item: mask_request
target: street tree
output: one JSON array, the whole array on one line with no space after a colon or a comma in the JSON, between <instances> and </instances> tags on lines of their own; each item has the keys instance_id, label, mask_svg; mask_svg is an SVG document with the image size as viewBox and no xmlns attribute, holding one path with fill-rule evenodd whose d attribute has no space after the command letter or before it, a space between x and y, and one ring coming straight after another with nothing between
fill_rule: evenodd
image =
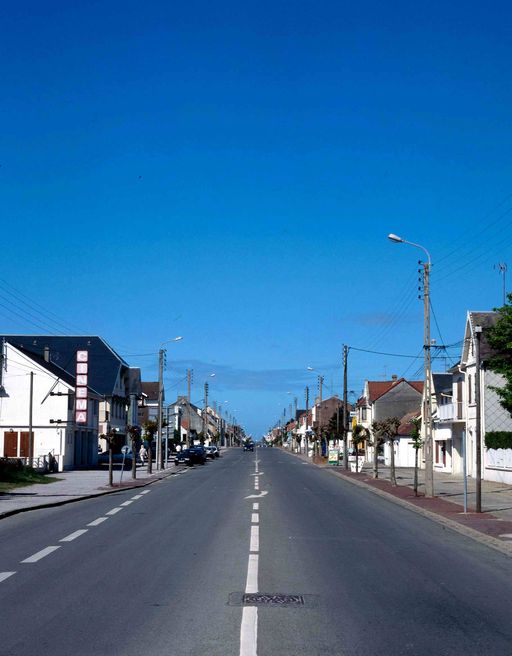
<instances>
[{"instance_id":1,"label":"street tree","mask_svg":"<svg viewBox=\"0 0 512 656\"><path fill-rule=\"evenodd\" d=\"M423 445L423 441L421 438L421 418L417 417L410 420L413 427L411 433L412 445L415 451L414 481L414 490L415 496L418 496L418 480L419 458L419 451Z\"/></svg>"},{"instance_id":2,"label":"street tree","mask_svg":"<svg viewBox=\"0 0 512 656\"><path fill-rule=\"evenodd\" d=\"M112 427L107 433L103 433L99 435L99 437L106 440L108 446L109 458L108 472L109 476L109 486L112 487L113 485L113 449L117 440L118 434L118 429Z\"/></svg>"},{"instance_id":3,"label":"street tree","mask_svg":"<svg viewBox=\"0 0 512 656\"><path fill-rule=\"evenodd\" d=\"M140 427L135 425L126 425L126 431L130 438L132 453L132 478L136 480L136 474L137 454L140 441L141 433Z\"/></svg>"},{"instance_id":4,"label":"street tree","mask_svg":"<svg viewBox=\"0 0 512 656\"><path fill-rule=\"evenodd\" d=\"M356 451L356 474L358 471L359 457L359 449L366 441L370 439L370 432L367 428L360 424L356 424L352 430L352 440L354 447Z\"/></svg>"},{"instance_id":5,"label":"street tree","mask_svg":"<svg viewBox=\"0 0 512 656\"><path fill-rule=\"evenodd\" d=\"M150 475L152 472L152 444L154 437L158 430L158 422L154 420L148 420L143 424L144 436L148 443L147 452L148 450L148 462L147 471Z\"/></svg>"},{"instance_id":6,"label":"street tree","mask_svg":"<svg viewBox=\"0 0 512 656\"><path fill-rule=\"evenodd\" d=\"M504 386L491 388L498 394L501 406L512 415L512 293L507 294L507 303L503 306L494 310L498 313L498 318L495 324L485 329L485 335L489 345L492 350L492 355L488 363L489 368L494 372L502 375L505 380Z\"/></svg>"},{"instance_id":7,"label":"street tree","mask_svg":"<svg viewBox=\"0 0 512 656\"><path fill-rule=\"evenodd\" d=\"M374 447L374 478L378 478L378 450L381 445L388 441L390 445L390 480L393 485L396 485L395 461L394 456L394 442L400 423L400 419L394 417L381 420L376 420L372 423L372 427Z\"/></svg>"}]
</instances>

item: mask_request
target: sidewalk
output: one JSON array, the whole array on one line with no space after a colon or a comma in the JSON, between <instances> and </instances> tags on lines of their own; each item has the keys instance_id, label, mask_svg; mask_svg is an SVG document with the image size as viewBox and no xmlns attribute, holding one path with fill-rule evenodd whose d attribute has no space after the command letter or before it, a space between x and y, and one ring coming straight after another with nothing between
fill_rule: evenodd
<instances>
[{"instance_id":1,"label":"sidewalk","mask_svg":"<svg viewBox=\"0 0 512 656\"><path fill-rule=\"evenodd\" d=\"M113 473L114 487L108 487L108 469L66 471L50 475L60 480L52 483L38 484L17 488L10 492L0 492L0 519L27 510L44 507L50 507L100 495L109 494L122 490L146 486L154 482L183 471L183 467L176 467L173 462L165 469L157 472L153 464L153 473L149 475L146 467L137 466L137 479L132 479L130 470L123 470L122 483L120 483L121 471L118 466Z\"/></svg>"},{"instance_id":2,"label":"sidewalk","mask_svg":"<svg viewBox=\"0 0 512 656\"><path fill-rule=\"evenodd\" d=\"M371 463L364 463L362 472L354 473L346 470L341 466L329 466L325 458L317 458L313 461L302 454L293 454L355 484L370 490L416 512L422 514L459 532L483 542L507 555L512 555L512 486L482 480L482 513L474 513L475 499L475 481L468 477L468 512L464 514L463 476L434 471L434 498L425 498L424 493L424 471L419 470L419 481L418 496L414 495L413 484L414 468L396 468L397 487L389 482L389 467L379 465L379 479L373 479L373 469Z\"/></svg>"}]
</instances>

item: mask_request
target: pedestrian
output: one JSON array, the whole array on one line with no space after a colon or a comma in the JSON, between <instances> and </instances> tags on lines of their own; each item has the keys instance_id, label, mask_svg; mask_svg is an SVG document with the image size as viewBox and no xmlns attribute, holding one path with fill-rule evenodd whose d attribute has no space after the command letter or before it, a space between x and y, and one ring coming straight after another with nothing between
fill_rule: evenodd
<instances>
[{"instance_id":1,"label":"pedestrian","mask_svg":"<svg viewBox=\"0 0 512 656\"><path fill-rule=\"evenodd\" d=\"M139 455L140 461L141 459L141 464L143 465L145 464L145 460L147 456L147 451L143 443L140 448Z\"/></svg>"}]
</instances>

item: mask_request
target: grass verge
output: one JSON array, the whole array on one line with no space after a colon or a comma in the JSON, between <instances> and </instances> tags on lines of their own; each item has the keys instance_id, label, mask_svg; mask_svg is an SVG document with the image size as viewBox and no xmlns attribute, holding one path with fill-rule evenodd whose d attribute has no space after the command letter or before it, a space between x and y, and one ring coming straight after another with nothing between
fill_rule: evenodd
<instances>
[{"instance_id":1,"label":"grass verge","mask_svg":"<svg viewBox=\"0 0 512 656\"><path fill-rule=\"evenodd\" d=\"M4 471L1 476L0 483L0 492L8 492L14 489L35 484L47 484L55 482L62 479L41 474L27 467L16 471Z\"/></svg>"}]
</instances>

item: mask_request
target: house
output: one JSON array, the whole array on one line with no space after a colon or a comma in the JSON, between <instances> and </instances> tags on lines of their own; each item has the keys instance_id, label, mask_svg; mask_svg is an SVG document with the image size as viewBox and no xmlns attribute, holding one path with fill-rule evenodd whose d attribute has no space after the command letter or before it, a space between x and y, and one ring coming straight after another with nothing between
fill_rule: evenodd
<instances>
[{"instance_id":1,"label":"house","mask_svg":"<svg viewBox=\"0 0 512 656\"><path fill-rule=\"evenodd\" d=\"M372 422L395 417L402 418L408 413L420 411L423 389L423 381L408 381L404 378L398 378L395 374L390 381L365 381L363 395L356 403L357 423L372 431ZM373 447L366 447L366 458L373 458Z\"/></svg>"},{"instance_id":2,"label":"house","mask_svg":"<svg viewBox=\"0 0 512 656\"><path fill-rule=\"evenodd\" d=\"M174 418L174 427L180 431L182 441L194 440L203 430L203 423L202 412L200 408L189 401L186 396L178 396L177 401L169 405L169 415Z\"/></svg>"},{"instance_id":3,"label":"house","mask_svg":"<svg viewBox=\"0 0 512 656\"><path fill-rule=\"evenodd\" d=\"M50 453L57 462L59 471L85 467L94 467L97 463L100 395L90 386L80 386L85 391L81 402L86 409L80 422L76 421L75 393L78 389L76 377L50 360L48 351L37 354L15 345L5 339L2 345L0 369L0 453L5 457L17 457L40 464Z\"/></svg>"},{"instance_id":4,"label":"house","mask_svg":"<svg viewBox=\"0 0 512 656\"><path fill-rule=\"evenodd\" d=\"M141 381L141 398L139 399L138 412L138 425L142 426L145 423L149 421L158 421L159 395L159 381L149 381L151 382ZM162 405L164 401L164 395L162 392Z\"/></svg>"},{"instance_id":5,"label":"house","mask_svg":"<svg viewBox=\"0 0 512 656\"><path fill-rule=\"evenodd\" d=\"M141 393L140 380L140 369L132 368L100 336L14 335L4 335L3 339L15 347L35 356L43 357L46 361L54 364L74 377L76 370L76 351L86 351L88 355L88 384L100 396L99 409L99 434L116 433L115 447L119 447L126 443L126 425L137 425L137 400ZM101 448L106 449L106 440L100 439Z\"/></svg>"}]
</instances>

